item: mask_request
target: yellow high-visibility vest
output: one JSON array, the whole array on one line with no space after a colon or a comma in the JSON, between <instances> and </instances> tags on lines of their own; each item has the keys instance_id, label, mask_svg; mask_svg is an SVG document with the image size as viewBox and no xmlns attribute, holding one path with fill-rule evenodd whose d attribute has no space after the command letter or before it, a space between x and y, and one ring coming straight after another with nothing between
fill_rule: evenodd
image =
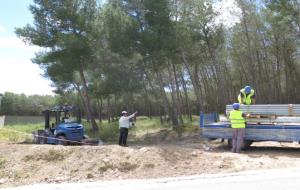
<instances>
[{"instance_id":1,"label":"yellow high-visibility vest","mask_svg":"<svg viewBox=\"0 0 300 190\"><path fill-rule=\"evenodd\" d=\"M245 89L241 89L240 92L241 93L243 94L243 101L240 93L238 96L238 100L240 104L244 104L249 105L252 103L252 98L255 93L255 92L252 88L250 93L250 95L249 93L246 97Z\"/></svg>"},{"instance_id":2,"label":"yellow high-visibility vest","mask_svg":"<svg viewBox=\"0 0 300 190\"><path fill-rule=\"evenodd\" d=\"M243 116L242 117L243 112L239 110L232 110L230 113L229 118L231 122L231 128L244 128L246 127L245 122L245 120Z\"/></svg>"}]
</instances>

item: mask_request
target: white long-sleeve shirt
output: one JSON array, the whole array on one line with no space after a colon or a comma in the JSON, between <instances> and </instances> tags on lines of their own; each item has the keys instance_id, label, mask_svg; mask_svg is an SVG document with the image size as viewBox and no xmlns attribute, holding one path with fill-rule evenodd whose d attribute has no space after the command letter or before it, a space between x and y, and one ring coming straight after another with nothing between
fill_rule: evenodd
<instances>
[{"instance_id":1,"label":"white long-sleeve shirt","mask_svg":"<svg viewBox=\"0 0 300 190\"><path fill-rule=\"evenodd\" d=\"M121 118L119 120L119 128L129 128L130 127L130 123L129 120L135 116L135 113L131 115L126 117L125 116L121 116Z\"/></svg>"}]
</instances>

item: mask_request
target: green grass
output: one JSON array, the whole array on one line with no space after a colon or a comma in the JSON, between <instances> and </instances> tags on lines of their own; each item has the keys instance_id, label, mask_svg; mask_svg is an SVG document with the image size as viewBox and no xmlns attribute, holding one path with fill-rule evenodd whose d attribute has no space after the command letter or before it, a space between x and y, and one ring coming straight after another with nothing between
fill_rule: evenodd
<instances>
[{"instance_id":1,"label":"green grass","mask_svg":"<svg viewBox=\"0 0 300 190\"><path fill-rule=\"evenodd\" d=\"M99 128L99 133L94 133L94 131L92 129L91 124L85 121L83 121L83 125L85 126L85 134L90 138L94 138L98 139L99 138L104 141L106 142L109 141L113 141L117 140L119 132L118 123L119 122L114 122L108 123L108 121L106 120L98 124Z\"/></svg>"},{"instance_id":2,"label":"green grass","mask_svg":"<svg viewBox=\"0 0 300 190\"><path fill-rule=\"evenodd\" d=\"M0 128L0 140L5 140L19 142L29 141L32 139L30 134L34 131L36 131L39 129L43 129L44 127L42 123L38 124L11 125L4 126L3 128ZM167 123L161 124L159 117L154 117L150 118L145 116L138 116L134 127L130 128L130 138L137 137L147 134L156 132L162 129L172 129L171 123ZM91 127L91 124L83 120L83 124L85 127L85 133L88 137L97 139L99 138L105 142L117 142L119 136L119 132L118 121L112 122L110 123L106 120L99 124L99 133L94 133ZM192 132L198 129L199 121L199 116L193 116L191 121L186 117L184 117L184 126L181 127L181 132ZM28 133L30 135L25 135L24 133Z\"/></svg>"},{"instance_id":3,"label":"green grass","mask_svg":"<svg viewBox=\"0 0 300 190\"><path fill-rule=\"evenodd\" d=\"M30 141L32 138L31 133L39 129L43 129L43 124L27 124L25 125L7 125L1 128L0 129L0 140L4 140L18 142Z\"/></svg>"},{"instance_id":4,"label":"green grass","mask_svg":"<svg viewBox=\"0 0 300 190\"><path fill-rule=\"evenodd\" d=\"M5 115L5 125L17 125L38 124L44 122L44 117L42 116L11 116L7 115L6 117Z\"/></svg>"},{"instance_id":5,"label":"green grass","mask_svg":"<svg viewBox=\"0 0 300 190\"><path fill-rule=\"evenodd\" d=\"M119 126L118 121L108 123L108 121L106 120L97 124L99 124L99 133L95 134L92 129L90 123L83 121L86 131L85 131L89 138L99 138L105 142L117 142L117 141L119 137ZM163 128L170 128L170 125L166 123L163 126L160 122L159 118L155 117L151 119L147 117L143 116L137 117L134 127L130 128L130 132L131 136L135 136L157 131Z\"/></svg>"},{"instance_id":6,"label":"green grass","mask_svg":"<svg viewBox=\"0 0 300 190\"><path fill-rule=\"evenodd\" d=\"M161 124L160 121L159 117L154 117L150 118L145 116L139 116L136 121L134 127L130 128L129 137L134 138L147 134L156 132L162 129L172 129L171 123L167 123ZM109 123L108 122L107 120L100 123L99 124L100 128L99 129L99 134L95 134L91 128L90 123L84 122L84 126L86 127L86 133L89 137L94 138L99 138L105 142L117 142L119 136L119 132L118 121ZM181 131L182 132L193 132L197 130L198 130L199 122L199 116L193 116L191 122L188 117L184 117L184 126L182 126Z\"/></svg>"}]
</instances>

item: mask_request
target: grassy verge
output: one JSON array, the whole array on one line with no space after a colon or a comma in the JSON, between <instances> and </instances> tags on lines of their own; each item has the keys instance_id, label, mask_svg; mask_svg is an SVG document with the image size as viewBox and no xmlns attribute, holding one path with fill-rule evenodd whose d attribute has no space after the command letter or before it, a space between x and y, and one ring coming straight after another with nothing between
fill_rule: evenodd
<instances>
[{"instance_id":1,"label":"grassy verge","mask_svg":"<svg viewBox=\"0 0 300 190\"><path fill-rule=\"evenodd\" d=\"M108 123L108 121L106 120L100 123L99 124L99 133L94 133L91 127L90 123L84 122L83 123L85 127L87 135L92 138L99 138L105 142L117 142L117 141L119 137L119 125L118 121ZM161 129L171 128L171 126L167 123L162 125L160 122L159 118L155 117L151 119L147 117L141 116L137 118L135 124L130 130L131 137L134 136L141 136L141 135L157 131Z\"/></svg>"},{"instance_id":2,"label":"grassy verge","mask_svg":"<svg viewBox=\"0 0 300 190\"><path fill-rule=\"evenodd\" d=\"M145 116L138 116L134 126L130 130L130 134L129 138L137 138L142 136L160 131L162 129L172 129L171 123L167 123L161 124L159 117L154 117L150 118ZM24 125L10 125L0 128L0 140L4 140L18 142L31 141L29 140L33 138L29 135L25 135L24 133L30 134L34 131L39 129L43 129L43 124L28 124ZM117 142L119 136L119 132L118 121L108 123L106 119L105 121L99 123L99 133L94 133L89 122L83 121L83 125L85 126L85 134L91 138L99 138L105 142L113 142L113 143ZM187 117L184 117L184 126L180 127L181 132L192 132L198 129L198 125L199 117L194 115L191 122Z\"/></svg>"},{"instance_id":3,"label":"grassy verge","mask_svg":"<svg viewBox=\"0 0 300 190\"><path fill-rule=\"evenodd\" d=\"M145 116L138 116L134 126L130 128L130 132L129 138L138 138L144 135L145 135L157 132L163 129L172 129L171 123L167 123L161 124L159 117L154 117L150 118ZM108 121L104 121L101 123L99 123L100 128L99 129L99 134L95 134L92 129L89 123L85 122L84 121L84 126L86 126L86 133L89 137L94 138L99 138L104 141L107 142L117 142L119 136L119 132L118 121L114 122L108 123ZM186 132L193 132L197 130L198 130L199 117L197 116L193 116L191 122L187 116L183 118L184 122L184 126L180 127L181 133Z\"/></svg>"},{"instance_id":4,"label":"grassy verge","mask_svg":"<svg viewBox=\"0 0 300 190\"><path fill-rule=\"evenodd\" d=\"M0 140L2 140L18 142L30 141L32 138L32 136L30 134L34 131L38 130L39 129L43 129L43 124L28 124L24 125L8 125L1 128L0 129ZM26 135L27 134L29 135Z\"/></svg>"},{"instance_id":5,"label":"grassy verge","mask_svg":"<svg viewBox=\"0 0 300 190\"><path fill-rule=\"evenodd\" d=\"M98 124L99 128L99 132L97 133L95 133L92 129L91 124L85 121L83 121L83 125L85 126L85 134L90 138L94 138L98 139L99 138L104 141L115 141L117 136L118 136L119 130L118 126L118 122L110 122L109 124L107 120L106 120L99 123Z\"/></svg>"}]
</instances>

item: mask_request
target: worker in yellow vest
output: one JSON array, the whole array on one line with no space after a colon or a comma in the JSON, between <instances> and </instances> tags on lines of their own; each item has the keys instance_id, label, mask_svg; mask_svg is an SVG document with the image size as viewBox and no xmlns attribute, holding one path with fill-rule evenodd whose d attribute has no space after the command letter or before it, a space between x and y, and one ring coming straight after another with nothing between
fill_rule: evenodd
<instances>
[{"instance_id":1,"label":"worker in yellow vest","mask_svg":"<svg viewBox=\"0 0 300 190\"><path fill-rule=\"evenodd\" d=\"M249 86L245 86L244 88L240 90L240 92L238 96L238 100L240 104L250 105L251 104L255 104L255 93L254 89L253 89Z\"/></svg>"},{"instance_id":2,"label":"worker in yellow vest","mask_svg":"<svg viewBox=\"0 0 300 190\"><path fill-rule=\"evenodd\" d=\"M230 113L229 118L231 123L232 133L232 147L231 151L235 153L239 153L241 150L243 146L244 139L245 133L245 129L246 125L245 120L246 115L241 111L239 110L240 106L240 104L239 103L235 103L232 105L233 109Z\"/></svg>"}]
</instances>

